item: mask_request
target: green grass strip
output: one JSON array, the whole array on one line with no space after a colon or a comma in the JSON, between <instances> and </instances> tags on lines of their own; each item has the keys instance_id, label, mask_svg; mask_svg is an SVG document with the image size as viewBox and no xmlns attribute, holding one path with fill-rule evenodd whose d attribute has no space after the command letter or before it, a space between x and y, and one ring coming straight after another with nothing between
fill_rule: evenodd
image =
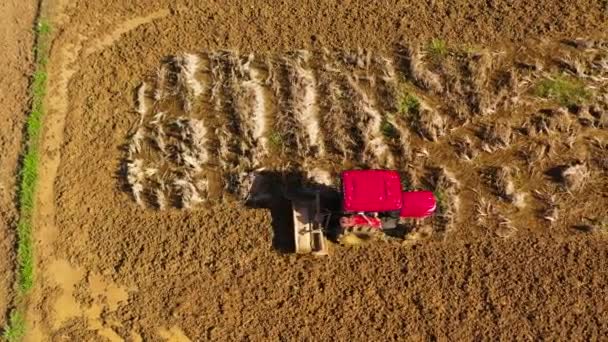
<instances>
[{"instance_id":1,"label":"green grass strip","mask_svg":"<svg viewBox=\"0 0 608 342\"><path fill-rule=\"evenodd\" d=\"M46 68L48 61L48 57L51 27L44 19L39 19L36 29L36 45L34 51L36 58L36 69L34 73L31 86L32 100L32 107L26 123L27 140L26 151L23 157L22 164L19 176L20 182L18 197L20 215L17 227L17 283L18 293L16 307L11 313L8 324L3 331L2 337L9 342L20 341L25 334L26 330L24 300L34 284L34 257L32 231L35 196L38 174L39 150L40 136L44 111L44 99L46 94L47 76Z\"/></svg>"},{"instance_id":2,"label":"green grass strip","mask_svg":"<svg viewBox=\"0 0 608 342\"><path fill-rule=\"evenodd\" d=\"M25 321L23 316L21 312L14 310L11 314L9 320L8 327L4 331L3 338L10 342L16 341L20 341L25 334L26 328Z\"/></svg>"}]
</instances>

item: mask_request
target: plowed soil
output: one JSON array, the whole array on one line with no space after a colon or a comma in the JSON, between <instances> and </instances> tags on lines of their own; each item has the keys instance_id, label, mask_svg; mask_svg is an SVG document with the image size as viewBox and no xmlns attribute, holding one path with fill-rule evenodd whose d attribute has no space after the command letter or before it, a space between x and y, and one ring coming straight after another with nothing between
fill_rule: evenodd
<instances>
[{"instance_id":1,"label":"plowed soil","mask_svg":"<svg viewBox=\"0 0 608 342\"><path fill-rule=\"evenodd\" d=\"M570 221L552 226L538 219L506 240L475 225L473 215L462 217L454 233L441 240L429 240L408 246L384 241L352 248L331 245L331 255L326 260L282 253L272 244L280 234L269 210L249 209L233 201L215 202L190 211L175 209L159 211L138 207L121 185L121 166L125 139L139 118L132 108L137 84L167 56L179 53L231 49L247 53L286 52L301 49L354 49L361 47L390 53L397 44L440 37L452 44L472 44L492 47L532 45L539 41L590 36L606 40L608 33L606 1L427 1L384 1L371 4L364 1L279 1L262 4L258 1L148 2L94 1L51 2L44 8L55 29L50 59L48 108L41 165L36 237L37 283L29 308L30 340L244 340L416 340L527 339L596 340L608 337L608 235L569 229L577 211L566 215ZM598 218L607 215L606 199L597 188L593 193ZM578 201L570 200L567 204L584 206L585 196ZM441 152L428 158L441 162ZM474 178L461 169L459 176Z\"/></svg>"}]
</instances>

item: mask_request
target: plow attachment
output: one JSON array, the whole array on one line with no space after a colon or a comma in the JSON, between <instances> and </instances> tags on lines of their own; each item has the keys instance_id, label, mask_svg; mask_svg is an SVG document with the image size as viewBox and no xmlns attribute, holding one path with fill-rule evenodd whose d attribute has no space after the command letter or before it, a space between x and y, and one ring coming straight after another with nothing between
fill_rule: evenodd
<instances>
[{"instance_id":1,"label":"plow attachment","mask_svg":"<svg viewBox=\"0 0 608 342\"><path fill-rule=\"evenodd\" d=\"M300 199L292 201L293 210L295 249L296 253L300 254L327 255L327 251L323 229L329 219L329 215L325 215L321 212L320 199L318 191L313 200Z\"/></svg>"}]
</instances>

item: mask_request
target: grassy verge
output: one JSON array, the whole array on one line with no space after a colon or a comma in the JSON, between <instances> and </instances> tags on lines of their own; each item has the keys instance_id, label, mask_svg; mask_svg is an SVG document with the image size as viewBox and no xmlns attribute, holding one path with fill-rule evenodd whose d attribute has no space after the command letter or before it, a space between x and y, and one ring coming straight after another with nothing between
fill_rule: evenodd
<instances>
[{"instance_id":1,"label":"grassy verge","mask_svg":"<svg viewBox=\"0 0 608 342\"><path fill-rule=\"evenodd\" d=\"M46 70L51 29L49 23L43 19L39 19L36 29L36 44L34 51L36 58L36 69L34 73L31 86L32 98L32 107L26 123L27 142L19 176L20 180L18 194L20 216L17 228L17 285L18 293L16 307L10 314L8 326L4 328L2 336L8 341L19 341L24 335L26 330L24 302L26 297L33 286L34 280L34 266L32 228L36 186L38 177L39 143L44 111L43 103L46 92L47 74Z\"/></svg>"},{"instance_id":2,"label":"grassy verge","mask_svg":"<svg viewBox=\"0 0 608 342\"><path fill-rule=\"evenodd\" d=\"M11 314L9 320L8 325L4 331L3 338L10 342L15 341L20 341L25 334L26 324L25 326L25 321L21 312L15 309Z\"/></svg>"}]
</instances>

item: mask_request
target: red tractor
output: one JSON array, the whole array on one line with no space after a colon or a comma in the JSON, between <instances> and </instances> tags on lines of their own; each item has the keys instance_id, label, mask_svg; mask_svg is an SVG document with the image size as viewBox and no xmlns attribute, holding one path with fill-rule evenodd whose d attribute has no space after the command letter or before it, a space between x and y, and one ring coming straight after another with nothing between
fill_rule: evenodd
<instances>
[{"instance_id":1,"label":"red tractor","mask_svg":"<svg viewBox=\"0 0 608 342\"><path fill-rule=\"evenodd\" d=\"M291 201L293 216L293 232L296 253L312 253L318 255L327 255L325 240L326 235L341 241L344 236L353 235L369 237L387 230L396 228L400 219L407 218L421 219L432 215L436 208L436 199L431 191L421 191L403 192L400 175L397 171L385 170L350 170L342 172L340 189L337 193L329 187L320 186L314 187L312 191L303 191L298 185L299 191L293 192L282 191L283 196ZM249 194L259 192L260 184L254 180ZM267 193L267 197L276 196Z\"/></svg>"}]
</instances>

